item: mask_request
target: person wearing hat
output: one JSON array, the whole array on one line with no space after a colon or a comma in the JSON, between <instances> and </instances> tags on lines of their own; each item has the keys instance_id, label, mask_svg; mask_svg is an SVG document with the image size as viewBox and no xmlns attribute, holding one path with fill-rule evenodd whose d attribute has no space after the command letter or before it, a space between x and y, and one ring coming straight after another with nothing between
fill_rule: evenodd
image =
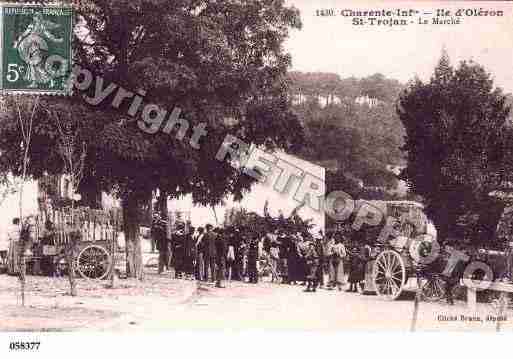
<instances>
[{"instance_id":1,"label":"person wearing hat","mask_svg":"<svg viewBox=\"0 0 513 359\"><path fill-rule=\"evenodd\" d=\"M233 278L236 280L243 281L244 277L244 252L245 244L243 240L242 235L239 228L234 228L233 235L233 240L232 245L234 246L235 254L235 258Z\"/></svg>"},{"instance_id":2,"label":"person wearing hat","mask_svg":"<svg viewBox=\"0 0 513 359\"><path fill-rule=\"evenodd\" d=\"M283 279L282 284L288 284L287 265L287 261L289 246L285 233L280 229L277 234L278 250L279 259L278 264L278 273Z\"/></svg>"},{"instance_id":3,"label":"person wearing hat","mask_svg":"<svg viewBox=\"0 0 513 359\"><path fill-rule=\"evenodd\" d=\"M215 264L216 260L216 250L215 241L216 235L213 230L213 225L208 223L205 227L206 231L203 238L204 246L204 280L208 281L210 276L212 282L215 280L216 268Z\"/></svg>"},{"instance_id":4,"label":"person wearing hat","mask_svg":"<svg viewBox=\"0 0 513 359\"><path fill-rule=\"evenodd\" d=\"M185 249L185 230L184 232L185 227L183 223L178 223L174 232L172 236L173 254L173 263L175 271L175 278L178 279L182 278L182 275L184 275Z\"/></svg>"},{"instance_id":5,"label":"person wearing hat","mask_svg":"<svg viewBox=\"0 0 513 359\"><path fill-rule=\"evenodd\" d=\"M339 291L342 290L342 283L344 280L344 270L343 261L347 254L346 249L343 243L343 237L337 234L336 240L334 236L332 237L329 251L330 255L329 259L330 263L330 272L331 276L330 285L329 289L333 289L337 287Z\"/></svg>"},{"instance_id":6,"label":"person wearing hat","mask_svg":"<svg viewBox=\"0 0 513 359\"><path fill-rule=\"evenodd\" d=\"M215 244L216 254L216 282L215 286L218 288L223 288L222 283L225 277L226 260L227 250L227 245L225 236L226 234L222 229L216 228Z\"/></svg>"},{"instance_id":7,"label":"person wearing hat","mask_svg":"<svg viewBox=\"0 0 513 359\"><path fill-rule=\"evenodd\" d=\"M195 241L193 237L194 228L189 222L186 226L186 232L184 235L184 270L186 279L193 280L195 272L195 267L194 263L196 255L196 250Z\"/></svg>"},{"instance_id":8,"label":"person wearing hat","mask_svg":"<svg viewBox=\"0 0 513 359\"><path fill-rule=\"evenodd\" d=\"M151 231L151 235L156 244L156 248L159 253L159 257L158 272L160 275L164 270L164 268L168 269L167 267L169 255L168 239L167 238L166 222L162 220L158 214L155 214L153 220Z\"/></svg>"},{"instance_id":9,"label":"person wearing hat","mask_svg":"<svg viewBox=\"0 0 513 359\"><path fill-rule=\"evenodd\" d=\"M319 255L317 250L317 246L316 242L312 240L308 242L308 246L305 252L304 256L306 263L307 272L306 277L307 283L307 287L304 292L316 292L316 289L319 283Z\"/></svg>"},{"instance_id":10,"label":"person wearing hat","mask_svg":"<svg viewBox=\"0 0 513 359\"><path fill-rule=\"evenodd\" d=\"M250 240L248 248L248 271L249 283L254 283L254 284L258 283L258 273L257 269L258 251L258 234L255 232L250 233Z\"/></svg>"},{"instance_id":11,"label":"person wearing hat","mask_svg":"<svg viewBox=\"0 0 513 359\"><path fill-rule=\"evenodd\" d=\"M205 273L204 266L204 243L203 238L205 234L203 227L198 227L197 232L195 237L196 257L196 279L202 281L204 280L204 271Z\"/></svg>"},{"instance_id":12,"label":"person wearing hat","mask_svg":"<svg viewBox=\"0 0 513 359\"><path fill-rule=\"evenodd\" d=\"M235 236L235 232L233 227L228 227L226 231L226 241L227 246L226 257L226 274L228 281L232 282L231 281L236 275L236 251L237 245Z\"/></svg>"},{"instance_id":13,"label":"person wearing hat","mask_svg":"<svg viewBox=\"0 0 513 359\"><path fill-rule=\"evenodd\" d=\"M296 236L297 240L297 244L296 245L298 254L297 273L297 279L302 283L300 284L305 286L307 279L308 272L309 274L307 260L306 256L309 248L309 243L301 232L297 232Z\"/></svg>"}]
</instances>

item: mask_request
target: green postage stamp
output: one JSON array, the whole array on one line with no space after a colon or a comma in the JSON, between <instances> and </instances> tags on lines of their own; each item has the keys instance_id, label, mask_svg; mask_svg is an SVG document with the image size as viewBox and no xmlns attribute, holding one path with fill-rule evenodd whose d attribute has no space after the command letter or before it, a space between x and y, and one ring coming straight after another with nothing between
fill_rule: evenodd
<instances>
[{"instance_id":1,"label":"green postage stamp","mask_svg":"<svg viewBox=\"0 0 513 359\"><path fill-rule=\"evenodd\" d=\"M19 4L11 3L1 5L1 50L2 56L0 85L3 93L23 93L57 95L66 95L69 91L67 86L72 64L72 52L71 45L73 33L73 12L71 6L61 5L51 5Z\"/></svg>"}]
</instances>

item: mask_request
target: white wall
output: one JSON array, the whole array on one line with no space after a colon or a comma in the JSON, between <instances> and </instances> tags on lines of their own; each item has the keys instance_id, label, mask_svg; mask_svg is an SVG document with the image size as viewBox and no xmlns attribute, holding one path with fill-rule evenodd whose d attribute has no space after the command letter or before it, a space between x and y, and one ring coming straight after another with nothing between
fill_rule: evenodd
<instances>
[{"instance_id":1,"label":"white wall","mask_svg":"<svg viewBox=\"0 0 513 359\"><path fill-rule=\"evenodd\" d=\"M284 193L280 193L274 190L273 186L282 171L275 166L265 183L258 183L253 186L251 192L246 194L241 202L234 202L231 197L226 199L226 204L215 208L218 220L220 225L223 223L225 211L233 207L243 207L250 211L256 212L262 215L266 200L269 201L268 209L271 216L277 217L281 209L286 218L299 204L293 197L299 185L299 179L295 179L290 182L288 191ZM177 200L168 201L169 211L190 211L192 224L195 226L203 226L209 223L216 224L216 220L212 208L192 205L192 196L187 196ZM304 171L309 173L325 181L325 168L281 152L276 154L279 158L292 164ZM315 226L315 233L320 229L324 230L324 213L321 211L316 211L305 205L297 214L304 219L312 219Z\"/></svg>"}]
</instances>

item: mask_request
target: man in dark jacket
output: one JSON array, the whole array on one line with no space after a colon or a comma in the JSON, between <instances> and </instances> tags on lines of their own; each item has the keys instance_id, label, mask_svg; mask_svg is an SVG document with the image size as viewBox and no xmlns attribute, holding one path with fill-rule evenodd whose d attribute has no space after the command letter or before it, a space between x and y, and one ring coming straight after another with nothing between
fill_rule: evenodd
<instances>
[{"instance_id":1,"label":"man in dark jacket","mask_svg":"<svg viewBox=\"0 0 513 359\"><path fill-rule=\"evenodd\" d=\"M318 271L319 273L319 255L317 249L317 245L315 241L310 241L307 248L304 256L307 264L307 287L304 292L315 292L318 285L319 276Z\"/></svg>"},{"instance_id":2,"label":"man in dark jacket","mask_svg":"<svg viewBox=\"0 0 513 359\"><path fill-rule=\"evenodd\" d=\"M201 281L205 280L204 277L204 271L205 273L204 266L204 254L205 252L204 247L204 243L203 238L205 233L204 232L204 228L200 226L197 230L197 234L195 238L196 256L196 279Z\"/></svg>"},{"instance_id":3,"label":"man in dark jacket","mask_svg":"<svg viewBox=\"0 0 513 359\"><path fill-rule=\"evenodd\" d=\"M244 245L242 235L238 228L235 228L233 236L233 241L232 246L233 244L235 252L235 257L234 274L233 276L235 280L244 281L244 272L243 274L244 266Z\"/></svg>"},{"instance_id":4,"label":"man in dark jacket","mask_svg":"<svg viewBox=\"0 0 513 359\"><path fill-rule=\"evenodd\" d=\"M224 288L221 283L224 278L226 260L227 246L225 237L224 233L220 230L216 231L215 242L216 264L216 287L220 288Z\"/></svg>"},{"instance_id":5,"label":"man in dark jacket","mask_svg":"<svg viewBox=\"0 0 513 359\"><path fill-rule=\"evenodd\" d=\"M194 279L195 268L194 264L196 248L195 243L193 236L194 231L194 227L189 225L186 229L187 231L184 236L184 270L186 279L190 280Z\"/></svg>"},{"instance_id":6,"label":"man in dark jacket","mask_svg":"<svg viewBox=\"0 0 513 359\"><path fill-rule=\"evenodd\" d=\"M248 254L248 267L249 283L258 283L257 261L258 259L258 233L252 233L250 240Z\"/></svg>"},{"instance_id":7,"label":"man in dark jacket","mask_svg":"<svg viewBox=\"0 0 513 359\"><path fill-rule=\"evenodd\" d=\"M327 261L325 255L326 240L321 231L320 236L314 240L315 242L315 250L317 254L318 258L317 280L317 284L321 289L324 285L324 276L326 264Z\"/></svg>"},{"instance_id":8,"label":"man in dark jacket","mask_svg":"<svg viewBox=\"0 0 513 359\"><path fill-rule=\"evenodd\" d=\"M184 273L185 251L185 239L184 225L180 222L172 236L173 252L173 263L175 271L175 278L181 278Z\"/></svg>"},{"instance_id":9,"label":"man in dark jacket","mask_svg":"<svg viewBox=\"0 0 513 359\"><path fill-rule=\"evenodd\" d=\"M210 274L211 281L215 281L215 267L216 255L215 238L216 236L214 232L212 231L213 227L211 224L206 224L206 231L203 238L204 246L204 278L205 281L208 281L209 275Z\"/></svg>"},{"instance_id":10,"label":"man in dark jacket","mask_svg":"<svg viewBox=\"0 0 513 359\"><path fill-rule=\"evenodd\" d=\"M160 274L163 272L164 268L168 269L167 266L169 254L168 249L168 243L166 227L166 222L162 220L159 216L155 216L152 225L151 231L151 235L156 244L156 248L159 253L158 273Z\"/></svg>"}]
</instances>

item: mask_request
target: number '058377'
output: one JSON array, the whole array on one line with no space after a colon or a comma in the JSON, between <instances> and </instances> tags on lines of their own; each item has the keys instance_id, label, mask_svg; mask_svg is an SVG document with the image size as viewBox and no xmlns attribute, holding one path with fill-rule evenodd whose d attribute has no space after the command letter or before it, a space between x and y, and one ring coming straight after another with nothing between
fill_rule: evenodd
<instances>
[{"instance_id":1,"label":"number '058377'","mask_svg":"<svg viewBox=\"0 0 513 359\"><path fill-rule=\"evenodd\" d=\"M40 342L10 342L9 349L13 351L29 350L30 351L35 350L39 350L40 344Z\"/></svg>"}]
</instances>

